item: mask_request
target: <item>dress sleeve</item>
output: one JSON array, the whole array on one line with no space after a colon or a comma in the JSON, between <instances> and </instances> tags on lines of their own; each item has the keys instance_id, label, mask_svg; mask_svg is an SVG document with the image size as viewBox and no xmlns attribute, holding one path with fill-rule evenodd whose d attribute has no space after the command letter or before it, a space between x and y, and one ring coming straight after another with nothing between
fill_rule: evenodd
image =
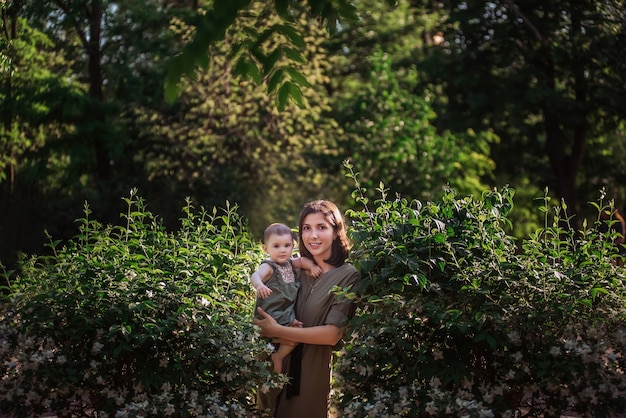
<instances>
[{"instance_id":1,"label":"dress sleeve","mask_svg":"<svg viewBox=\"0 0 626 418\"><path fill-rule=\"evenodd\" d=\"M355 312L356 307L353 301L340 296L336 296L331 304L324 324L330 325L334 325L341 328L347 325L347 321L353 317ZM360 273L353 267L347 272L345 276L338 281L338 286L343 287L353 286L360 278Z\"/></svg>"}]
</instances>

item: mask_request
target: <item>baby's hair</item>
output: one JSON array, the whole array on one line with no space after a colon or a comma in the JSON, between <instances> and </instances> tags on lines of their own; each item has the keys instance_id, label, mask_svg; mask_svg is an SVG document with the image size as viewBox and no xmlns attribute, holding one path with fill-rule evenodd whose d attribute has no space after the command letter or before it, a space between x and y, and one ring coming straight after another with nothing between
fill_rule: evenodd
<instances>
[{"instance_id":1,"label":"baby's hair","mask_svg":"<svg viewBox=\"0 0 626 418\"><path fill-rule=\"evenodd\" d=\"M290 235L293 239L293 234L291 230L287 225L280 223L273 223L266 228L264 232L264 242L266 243L272 235L280 235L278 236L286 235Z\"/></svg>"}]
</instances>

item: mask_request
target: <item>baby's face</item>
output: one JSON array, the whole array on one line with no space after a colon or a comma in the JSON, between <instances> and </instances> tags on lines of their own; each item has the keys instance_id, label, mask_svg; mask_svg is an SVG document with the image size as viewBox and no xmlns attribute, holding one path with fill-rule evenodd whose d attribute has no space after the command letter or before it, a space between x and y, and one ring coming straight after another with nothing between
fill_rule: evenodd
<instances>
[{"instance_id":1,"label":"baby's face","mask_svg":"<svg viewBox=\"0 0 626 418\"><path fill-rule=\"evenodd\" d=\"M270 236L268 240L264 245L264 250L272 261L281 264L286 263L293 253L294 245L294 240L290 234L280 235L275 234Z\"/></svg>"}]
</instances>

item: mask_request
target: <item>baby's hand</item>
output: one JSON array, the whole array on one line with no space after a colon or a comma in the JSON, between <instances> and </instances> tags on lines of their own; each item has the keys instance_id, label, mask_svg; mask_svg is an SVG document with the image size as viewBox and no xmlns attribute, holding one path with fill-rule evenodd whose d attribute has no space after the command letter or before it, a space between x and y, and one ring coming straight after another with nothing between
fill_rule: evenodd
<instances>
[{"instance_id":1,"label":"baby's hand","mask_svg":"<svg viewBox=\"0 0 626 418\"><path fill-rule=\"evenodd\" d=\"M288 326L293 327L303 328L303 324L304 323L296 319L294 319L294 321Z\"/></svg>"},{"instance_id":2,"label":"baby's hand","mask_svg":"<svg viewBox=\"0 0 626 418\"><path fill-rule=\"evenodd\" d=\"M312 277L317 278L322 274L322 268L319 266L316 265L311 268L310 273Z\"/></svg>"},{"instance_id":3,"label":"baby's hand","mask_svg":"<svg viewBox=\"0 0 626 418\"><path fill-rule=\"evenodd\" d=\"M258 297L262 298L263 299L267 298L272 292L272 290L268 287L264 285L260 286L257 289L256 288Z\"/></svg>"}]
</instances>

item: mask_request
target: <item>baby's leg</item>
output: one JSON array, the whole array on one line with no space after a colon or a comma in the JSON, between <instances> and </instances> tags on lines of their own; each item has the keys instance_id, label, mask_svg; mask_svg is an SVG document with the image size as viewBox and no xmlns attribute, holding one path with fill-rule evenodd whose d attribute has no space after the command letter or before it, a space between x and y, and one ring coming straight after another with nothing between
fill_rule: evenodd
<instances>
[{"instance_id":1,"label":"baby's leg","mask_svg":"<svg viewBox=\"0 0 626 418\"><path fill-rule=\"evenodd\" d=\"M275 352L271 354L271 357L273 364L274 371L277 373L282 373L283 360L285 359L287 355L293 351L297 344L288 344L282 343Z\"/></svg>"}]
</instances>

